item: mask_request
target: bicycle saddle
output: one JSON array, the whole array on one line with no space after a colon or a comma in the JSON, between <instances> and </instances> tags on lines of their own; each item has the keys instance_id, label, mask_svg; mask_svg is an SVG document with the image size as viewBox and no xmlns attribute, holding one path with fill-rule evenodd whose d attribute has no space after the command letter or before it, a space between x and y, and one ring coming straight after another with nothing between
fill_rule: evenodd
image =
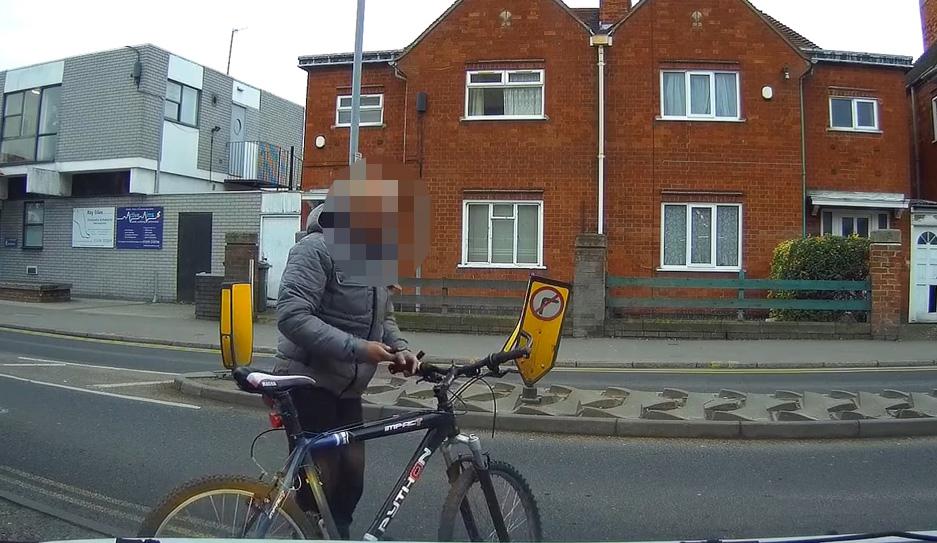
<instances>
[{"instance_id":1,"label":"bicycle saddle","mask_svg":"<svg viewBox=\"0 0 937 543\"><path fill-rule=\"evenodd\" d=\"M232 374L239 388L247 392L254 393L286 392L294 388L313 386L316 382L313 378L302 375L280 375L256 370L245 367L239 367L233 370Z\"/></svg>"}]
</instances>

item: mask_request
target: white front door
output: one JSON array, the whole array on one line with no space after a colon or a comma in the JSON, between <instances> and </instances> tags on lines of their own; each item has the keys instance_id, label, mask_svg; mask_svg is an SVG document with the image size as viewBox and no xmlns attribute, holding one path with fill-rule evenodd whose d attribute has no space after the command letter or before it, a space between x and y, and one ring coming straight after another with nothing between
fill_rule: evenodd
<instances>
[{"instance_id":1,"label":"white front door","mask_svg":"<svg viewBox=\"0 0 937 543\"><path fill-rule=\"evenodd\" d=\"M912 240L911 259L912 265L911 304L911 322L937 322L937 227L913 227L912 232Z\"/></svg>"},{"instance_id":2,"label":"white front door","mask_svg":"<svg viewBox=\"0 0 937 543\"><path fill-rule=\"evenodd\" d=\"M267 272L267 279L266 292L268 300L277 300L280 282L290 250L295 242L295 235L300 229L300 218L298 214L291 215L261 215L261 241L260 245L261 257L267 260L270 267Z\"/></svg>"}]
</instances>

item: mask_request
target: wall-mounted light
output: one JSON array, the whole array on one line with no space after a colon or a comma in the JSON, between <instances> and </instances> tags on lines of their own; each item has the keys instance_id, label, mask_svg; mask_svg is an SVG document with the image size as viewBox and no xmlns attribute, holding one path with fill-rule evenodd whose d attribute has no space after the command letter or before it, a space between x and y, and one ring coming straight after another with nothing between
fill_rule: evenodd
<instances>
[{"instance_id":1,"label":"wall-mounted light","mask_svg":"<svg viewBox=\"0 0 937 543\"><path fill-rule=\"evenodd\" d=\"M317 135L314 139L314 144L317 149L321 149L325 147L326 143L326 139L324 135Z\"/></svg>"},{"instance_id":2,"label":"wall-mounted light","mask_svg":"<svg viewBox=\"0 0 937 543\"><path fill-rule=\"evenodd\" d=\"M789 80L790 78L790 70L788 66L784 66L782 72L785 80Z\"/></svg>"}]
</instances>

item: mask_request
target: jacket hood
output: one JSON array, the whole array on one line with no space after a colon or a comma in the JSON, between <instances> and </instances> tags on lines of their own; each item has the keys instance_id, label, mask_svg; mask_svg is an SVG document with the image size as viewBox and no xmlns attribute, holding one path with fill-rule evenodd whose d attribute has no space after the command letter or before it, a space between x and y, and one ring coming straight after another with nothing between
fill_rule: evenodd
<instances>
[{"instance_id":1,"label":"jacket hood","mask_svg":"<svg viewBox=\"0 0 937 543\"><path fill-rule=\"evenodd\" d=\"M314 208L309 215L306 222L306 233L311 234L317 232L322 232L323 230L319 222L319 218L323 211L326 204L323 203Z\"/></svg>"}]
</instances>

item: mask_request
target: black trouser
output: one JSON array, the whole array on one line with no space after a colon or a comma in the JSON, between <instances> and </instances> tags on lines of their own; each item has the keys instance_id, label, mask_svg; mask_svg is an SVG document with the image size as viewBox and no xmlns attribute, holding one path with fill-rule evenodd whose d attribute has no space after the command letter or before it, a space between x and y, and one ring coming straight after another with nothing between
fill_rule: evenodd
<instances>
[{"instance_id":1,"label":"black trouser","mask_svg":"<svg viewBox=\"0 0 937 543\"><path fill-rule=\"evenodd\" d=\"M362 494L365 462L365 449L363 441L320 453L315 457L332 514L342 537L348 539L348 528L352 521L353 513ZM315 432L323 432L339 427L362 422L362 406L361 399L340 399L329 391L319 388L293 390L292 395L293 401L298 413L300 425L304 431ZM303 484L297 494L297 503L305 510L315 510L315 501L307 485Z\"/></svg>"}]
</instances>

